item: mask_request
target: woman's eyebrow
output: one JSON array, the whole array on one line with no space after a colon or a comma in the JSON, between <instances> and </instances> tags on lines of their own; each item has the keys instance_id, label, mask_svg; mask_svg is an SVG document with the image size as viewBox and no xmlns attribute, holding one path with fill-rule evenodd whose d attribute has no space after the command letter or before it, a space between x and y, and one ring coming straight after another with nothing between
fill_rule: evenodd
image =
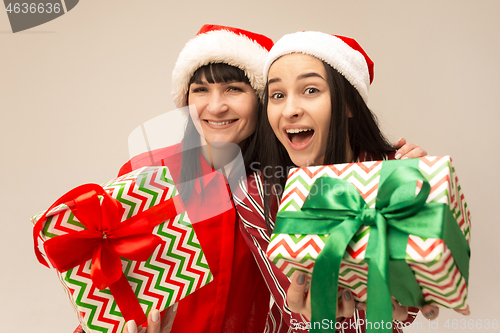
<instances>
[{"instance_id":1,"label":"woman's eyebrow","mask_svg":"<svg viewBox=\"0 0 500 333\"><path fill-rule=\"evenodd\" d=\"M242 81L232 80L228 81L222 82L220 84L224 86L225 85L229 85L237 83L243 83Z\"/></svg>"},{"instance_id":2,"label":"woman's eyebrow","mask_svg":"<svg viewBox=\"0 0 500 333\"><path fill-rule=\"evenodd\" d=\"M318 77L326 81L320 74L313 72L309 73L306 73L302 74L297 77L297 80L305 79L311 77ZM273 78L268 80L268 85L272 83L278 82L282 82L280 78Z\"/></svg>"},{"instance_id":3,"label":"woman's eyebrow","mask_svg":"<svg viewBox=\"0 0 500 333\"><path fill-rule=\"evenodd\" d=\"M320 74L313 72L309 73L307 73L299 75L297 78L297 80L299 80L311 77L318 77L326 81Z\"/></svg>"},{"instance_id":4,"label":"woman's eyebrow","mask_svg":"<svg viewBox=\"0 0 500 333\"><path fill-rule=\"evenodd\" d=\"M279 78L272 78L274 79L270 79L268 82L268 84L279 82L282 80Z\"/></svg>"},{"instance_id":5,"label":"woman's eyebrow","mask_svg":"<svg viewBox=\"0 0 500 333\"><path fill-rule=\"evenodd\" d=\"M201 85L208 85L208 82L203 80L196 80L192 83L196 84Z\"/></svg>"}]
</instances>

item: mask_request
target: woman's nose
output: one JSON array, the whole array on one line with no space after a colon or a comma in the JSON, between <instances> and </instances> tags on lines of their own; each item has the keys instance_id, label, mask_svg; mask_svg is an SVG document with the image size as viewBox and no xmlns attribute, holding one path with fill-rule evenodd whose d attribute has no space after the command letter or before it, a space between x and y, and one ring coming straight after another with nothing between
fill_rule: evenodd
<instances>
[{"instance_id":1,"label":"woman's nose","mask_svg":"<svg viewBox=\"0 0 500 333\"><path fill-rule=\"evenodd\" d=\"M299 118L303 115L304 111L299 102L296 98L292 96L288 96L283 110L282 109L282 114L284 118L290 119Z\"/></svg>"},{"instance_id":2,"label":"woman's nose","mask_svg":"<svg viewBox=\"0 0 500 333\"><path fill-rule=\"evenodd\" d=\"M225 112L229 110L228 105L227 105L225 96L219 92L212 92L209 97L207 108L207 110L210 114L215 115L220 115L220 114Z\"/></svg>"}]
</instances>

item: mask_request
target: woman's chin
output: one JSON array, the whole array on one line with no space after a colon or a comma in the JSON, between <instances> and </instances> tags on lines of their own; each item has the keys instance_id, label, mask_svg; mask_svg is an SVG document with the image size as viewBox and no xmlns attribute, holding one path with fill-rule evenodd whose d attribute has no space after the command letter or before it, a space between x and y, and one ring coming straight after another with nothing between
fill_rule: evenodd
<instances>
[{"instance_id":1,"label":"woman's chin","mask_svg":"<svg viewBox=\"0 0 500 333\"><path fill-rule=\"evenodd\" d=\"M298 167L306 167L313 166L315 165L313 160L309 159L305 156L292 156L295 155L299 155L297 154L289 154L293 163Z\"/></svg>"},{"instance_id":2,"label":"woman's chin","mask_svg":"<svg viewBox=\"0 0 500 333\"><path fill-rule=\"evenodd\" d=\"M233 143L233 138L225 136L217 135L213 135L205 137L205 139L210 145L217 146L222 146L228 143Z\"/></svg>"}]
</instances>

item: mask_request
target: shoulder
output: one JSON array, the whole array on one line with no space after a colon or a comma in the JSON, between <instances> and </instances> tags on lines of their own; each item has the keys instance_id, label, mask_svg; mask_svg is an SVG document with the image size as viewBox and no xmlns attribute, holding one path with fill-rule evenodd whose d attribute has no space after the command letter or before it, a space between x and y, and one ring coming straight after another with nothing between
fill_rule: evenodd
<instances>
[{"instance_id":1,"label":"shoulder","mask_svg":"<svg viewBox=\"0 0 500 333\"><path fill-rule=\"evenodd\" d=\"M134 157L124 164L120 169L118 176L125 174L142 167L151 166L167 166L171 168L177 165L180 165L182 160L182 144L177 144L172 146L166 147L143 153Z\"/></svg>"}]
</instances>

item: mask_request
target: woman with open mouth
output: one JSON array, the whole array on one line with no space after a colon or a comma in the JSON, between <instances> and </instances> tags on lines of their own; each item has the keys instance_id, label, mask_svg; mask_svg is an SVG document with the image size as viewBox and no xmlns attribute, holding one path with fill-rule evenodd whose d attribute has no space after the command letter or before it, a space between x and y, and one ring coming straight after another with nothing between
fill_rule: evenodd
<instances>
[{"instance_id":1,"label":"woman with open mouth","mask_svg":"<svg viewBox=\"0 0 500 333\"><path fill-rule=\"evenodd\" d=\"M241 186L243 194L238 200L238 210L250 244L260 244L252 248L276 301L287 318L291 329L306 328L311 317L310 300L305 297L306 278L303 273L292 276L292 282L265 257L267 242L259 242L259 233L272 231L281 193L286 181L288 168L388 159L401 158L401 153L385 139L376 122L375 117L367 107L368 90L373 78L373 63L360 46L353 39L316 32L300 32L282 37L273 47L268 56L264 71L267 87L264 97L264 107L258 127L260 138L260 171L248 176L247 182ZM342 297L338 305L337 319L346 321L341 327L343 332L362 332L362 326L352 324L364 316L365 304L359 303L355 304L351 293L346 289L339 292ZM412 322L418 312L417 308L404 307L393 301L393 318L398 321ZM437 307L427 305L421 310L428 319L437 317ZM426 152L418 148L402 158L411 158L425 156ZM256 216L260 217L260 224L253 222ZM399 332L397 325L393 325L395 332Z\"/></svg>"}]
</instances>

